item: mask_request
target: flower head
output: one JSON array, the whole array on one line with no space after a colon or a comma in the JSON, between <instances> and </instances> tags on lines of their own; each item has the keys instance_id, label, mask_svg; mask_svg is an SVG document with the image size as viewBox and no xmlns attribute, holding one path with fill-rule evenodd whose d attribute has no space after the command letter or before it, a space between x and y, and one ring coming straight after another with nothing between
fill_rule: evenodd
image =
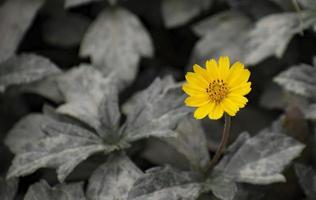
<instances>
[{"instance_id":1,"label":"flower head","mask_svg":"<svg viewBox=\"0 0 316 200\"><path fill-rule=\"evenodd\" d=\"M243 64L239 62L235 62L231 67L230 62L228 57L221 56L218 61L218 63L213 59L206 61L206 68L203 68L198 65L193 65L194 72L189 72L185 75L187 82L183 86L183 90L190 96L185 101L186 106L195 107L194 118L201 119L207 116L211 119L218 119L222 117L225 111L229 116L235 116L239 109L244 107L249 100L244 96L251 91L251 82L248 81L250 76L250 71L244 68Z\"/></svg>"}]
</instances>

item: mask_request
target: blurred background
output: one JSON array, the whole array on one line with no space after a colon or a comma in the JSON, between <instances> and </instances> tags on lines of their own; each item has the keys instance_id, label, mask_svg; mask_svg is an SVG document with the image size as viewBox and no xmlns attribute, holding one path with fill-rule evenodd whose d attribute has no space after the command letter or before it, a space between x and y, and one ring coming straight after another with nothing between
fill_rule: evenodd
<instances>
[{"instance_id":1,"label":"blurred background","mask_svg":"<svg viewBox=\"0 0 316 200\"><path fill-rule=\"evenodd\" d=\"M46 58L50 65L56 66L64 72L80 65L90 65L100 70L105 76L113 72L118 74L117 84L120 89L119 100L121 106L136 92L146 88L155 78L171 75L178 81L184 81L184 76L187 71L191 71L194 63L204 66L206 59L217 58L222 54L231 57L231 62L241 61L251 72L252 91L249 96L249 105L234 118L230 143L234 141L241 132L246 131L253 135L264 129L282 125L286 133L307 146L302 155L297 161L312 167L316 167L314 122L316 118L316 71L314 67L316 48L316 0L310 0L135 0L0 0L0 92L0 175L4 176L14 156L3 143L5 136L18 120L30 113L41 113L44 105L55 107L63 101L52 81L40 82L44 75L41 71L25 72L19 64L36 65L35 55ZM168 163L181 169L186 169L185 160L171 147L156 139L139 141L139 148L134 149L138 156L133 158L143 170L161 164ZM249 195L244 199L287 200L295 200L309 197L299 184L299 181L291 166L284 172L289 182L262 186L244 185L253 191L254 195ZM217 149L222 128L222 121L211 121L207 119L201 121L207 138L207 144L211 155ZM44 177L52 183L57 183L54 170L42 169L33 174L22 178L19 189L19 194L24 194L29 185ZM72 175L72 180L86 179L97 165L86 165L82 164ZM90 159L98 163L100 159L97 154ZM13 72L17 75L5 77L8 72ZM316 183L314 179L313 191L316 195ZM40 76L27 77L29 72ZM6 69L10 62L14 67ZM26 57L20 59L20 54Z\"/></svg>"}]
</instances>

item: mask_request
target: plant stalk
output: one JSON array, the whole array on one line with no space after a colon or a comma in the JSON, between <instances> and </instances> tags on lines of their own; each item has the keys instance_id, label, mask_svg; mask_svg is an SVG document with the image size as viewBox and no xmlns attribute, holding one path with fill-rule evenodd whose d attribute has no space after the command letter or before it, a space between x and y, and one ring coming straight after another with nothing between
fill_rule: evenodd
<instances>
[{"instance_id":1,"label":"plant stalk","mask_svg":"<svg viewBox=\"0 0 316 200\"><path fill-rule=\"evenodd\" d=\"M210 174L210 173L213 169L217 163L223 153L224 153L226 145L227 145L229 137L230 130L231 124L231 117L227 114L225 112L225 118L224 127L222 135L222 138L219 147L216 152L212 159L208 164L205 171L207 173L205 174Z\"/></svg>"}]
</instances>

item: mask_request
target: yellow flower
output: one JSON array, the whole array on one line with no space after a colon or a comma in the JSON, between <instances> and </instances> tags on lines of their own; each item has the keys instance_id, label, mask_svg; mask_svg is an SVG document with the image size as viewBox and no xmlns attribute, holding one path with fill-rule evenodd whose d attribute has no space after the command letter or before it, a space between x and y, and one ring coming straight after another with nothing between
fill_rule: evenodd
<instances>
[{"instance_id":1,"label":"yellow flower","mask_svg":"<svg viewBox=\"0 0 316 200\"><path fill-rule=\"evenodd\" d=\"M196 65L193 66L194 72L189 72L185 75L187 82L183 86L183 90L190 96L185 101L186 106L195 107L194 118L201 119L207 116L211 119L218 119L222 117L224 112L228 113L231 116L235 116L239 109L244 107L248 101L244 96L251 91L251 82L248 82L250 75L250 71L244 68L244 65L239 62L235 62L230 68L230 62L228 57L220 56L218 63L213 59L206 61L206 69Z\"/></svg>"}]
</instances>

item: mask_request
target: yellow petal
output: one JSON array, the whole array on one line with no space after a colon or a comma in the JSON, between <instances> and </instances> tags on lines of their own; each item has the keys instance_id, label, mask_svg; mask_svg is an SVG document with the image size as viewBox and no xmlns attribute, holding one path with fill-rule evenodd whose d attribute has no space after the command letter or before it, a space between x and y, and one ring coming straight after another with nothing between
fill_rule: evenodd
<instances>
[{"instance_id":1,"label":"yellow petal","mask_svg":"<svg viewBox=\"0 0 316 200\"><path fill-rule=\"evenodd\" d=\"M233 93L243 96L247 94L251 91L251 82L246 82L248 83L244 83L232 88L230 88L229 93Z\"/></svg>"},{"instance_id":2,"label":"yellow petal","mask_svg":"<svg viewBox=\"0 0 316 200\"><path fill-rule=\"evenodd\" d=\"M239 85L248 81L250 76L250 71L248 69L244 69L239 75L238 77L231 81L230 81L229 85L231 86L235 86Z\"/></svg>"},{"instance_id":3,"label":"yellow petal","mask_svg":"<svg viewBox=\"0 0 316 200\"><path fill-rule=\"evenodd\" d=\"M198 74L204 78L207 82L210 82L211 80L211 78L208 74L207 70L203 68L196 64L193 66L193 68L194 72Z\"/></svg>"},{"instance_id":4,"label":"yellow petal","mask_svg":"<svg viewBox=\"0 0 316 200\"><path fill-rule=\"evenodd\" d=\"M232 101L231 100L226 98L226 100L225 98L221 104L222 107L224 111L230 115L231 116L235 116L239 109L237 105Z\"/></svg>"},{"instance_id":5,"label":"yellow petal","mask_svg":"<svg viewBox=\"0 0 316 200\"><path fill-rule=\"evenodd\" d=\"M226 97L229 99L233 102L240 108L242 108L247 104L248 100L246 97L233 93L231 94L230 94Z\"/></svg>"},{"instance_id":6,"label":"yellow petal","mask_svg":"<svg viewBox=\"0 0 316 200\"><path fill-rule=\"evenodd\" d=\"M207 116L212 110L215 104L211 102L207 104L196 109L194 113L194 117L197 119L201 119Z\"/></svg>"},{"instance_id":7,"label":"yellow petal","mask_svg":"<svg viewBox=\"0 0 316 200\"><path fill-rule=\"evenodd\" d=\"M241 73L243 69L244 71L244 64L241 64L243 63L236 61L238 62L236 62L231 66L229 75L228 80L230 80L234 77L238 76L240 72Z\"/></svg>"},{"instance_id":8,"label":"yellow petal","mask_svg":"<svg viewBox=\"0 0 316 200\"><path fill-rule=\"evenodd\" d=\"M186 83L184 84L183 84L182 88L184 92L191 96L200 96L204 94L207 95L205 91L204 89L204 91L201 89L195 87L195 88Z\"/></svg>"},{"instance_id":9,"label":"yellow petal","mask_svg":"<svg viewBox=\"0 0 316 200\"><path fill-rule=\"evenodd\" d=\"M213 120L215 120L220 119L223 115L224 111L220 105L218 104L216 104L213 109L209 114L208 117Z\"/></svg>"},{"instance_id":10,"label":"yellow petal","mask_svg":"<svg viewBox=\"0 0 316 200\"><path fill-rule=\"evenodd\" d=\"M191 84L187 82L183 85L185 85L195 90L203 92L207 90L206 89L205 87L201 87L201 85L199 85Z\"/></svg>"},{"instance_id":11,"label":"yellow petal","mask_svg":"<svg viewBox=\"0 0 316 200\"><path fill-rule=\"evenodd\" d=\"M200 88L207 88L208 86L208 82L202 77L198 74L190 72L187 72L186 76L185 77L188 82L188 83Z\"/></svg>"},{"instance_id":12,"label":"yellow petal","mask_svg":"<svg viewBox=\"0 0 316 200\"><path fill-rule=\"evenodd\" d=\"M244 69L244 65L241 63L237 61L238 62L235 62L232 66L229 71L229 74L227 78L227 82L229 83L233 81L234 79L238 78L240 74L241 74Z\"/></svg>"},{"instance_id":13,"label":"yellow petal","mask_svg":"<svg viewBox=\"0 0 316 200\"><path fill-rule=\"evenodd\" d=\"M209 103L210 99L209 101L209 98L201 98L191 97L187 97L185 100L185 104L188 106L193 107L197 107L202 106L208 103Z\"/></svg>"},{"instance_id":14,"label":"yellow petal","mask_svg":"<svg viewBox=\"0 0 316 200\"><path fill-rule=\"evenodd\" d=\"M221 56L219 59L219 63L218 65L220 77L222 80L226 80L227 77L229 73L230 62L228 57L226 56Z\"/></svg>"},{"instance_id":15,"label":"yellow petal","mask_svg":"<svg viewBox=\"0 0 316 200\"><path fill-rule=\"evenodd\" d=\"M195 119L202 119L208 115L209 118L214 120L219 119L226 113L231 116L235 116L237 112L247 104L248 100L244 95L248 94L251 90L251 82L249 82L250 75L250 71L244 67L243 63L236 62L230 67L230 57L222 56L218 58L218 62L213 59L206 61L206 67L204 68L198 65L194 65L193 68L194 73L188 72L186 76L187 83L182 86L184 92L190 96L185 100L186 106L196 107L194 114ZM217 84L221 87L217 90L215 85L208 86L210 83ZM212 89L212 91L208 91L208 89Z\"/></svg>"},{"instance_id":16,"label":"yellow petal","mask_svg":"<svg viewBox=\"0 0 316 200\"><path fill-rule=\"evenodd\" d=\"M248 69L244 69L244 67L242 63L236 62L232 67L228 76L227 81L230 87L234 87L235 86L243 83L248 81L250 76L250 71Z\"/></svg>"},{"instance_id":17,"label":"yellow petal","mask_svg":"<svg viewBox=\"0 0 316 200\"><path fill-rule=\"evenodd\" d=\"M206 69L208 73L212 80L220 78L219 77L218 66L216 61L213 59L206 61Z\"/></svg>"}]
</instances>

